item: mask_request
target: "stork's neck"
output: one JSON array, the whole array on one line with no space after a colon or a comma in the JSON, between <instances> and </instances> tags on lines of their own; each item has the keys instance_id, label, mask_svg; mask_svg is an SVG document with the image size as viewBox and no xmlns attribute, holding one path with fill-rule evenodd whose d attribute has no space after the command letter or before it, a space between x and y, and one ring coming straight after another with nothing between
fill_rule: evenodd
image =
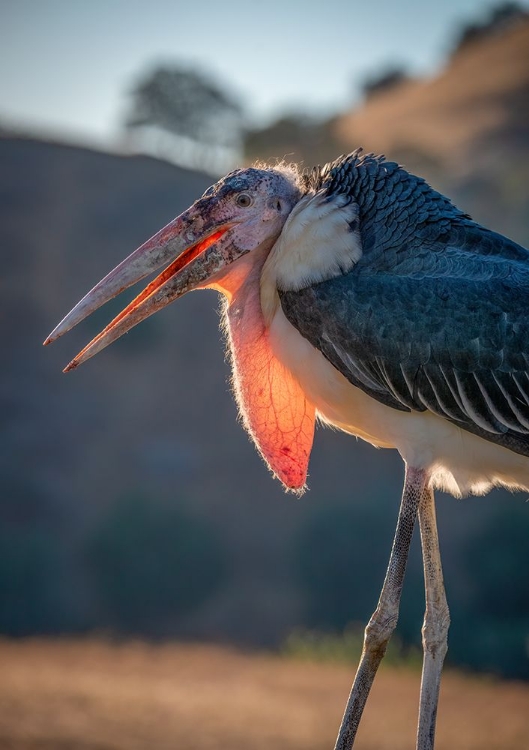
<instances>
[{"instance_id":1,"label":"stork's neck","mask_svg":"<svg viewBox=\"0 0 529 750\"><path fill-rule=\"evenodd\" d=\"M277 359L271 347L269 332L262 313L260 293L260 277L269 248L261 248L255 252L242 257L223 278L216 279L214 287L223 293L227 300L223 325L227 333L232 365L234 392L243 422L258 450L273 473L290 489L299 490L304 486L314 431L315 409L307 400L303 391L288 369Z\"/></svg>"}]
</instances>

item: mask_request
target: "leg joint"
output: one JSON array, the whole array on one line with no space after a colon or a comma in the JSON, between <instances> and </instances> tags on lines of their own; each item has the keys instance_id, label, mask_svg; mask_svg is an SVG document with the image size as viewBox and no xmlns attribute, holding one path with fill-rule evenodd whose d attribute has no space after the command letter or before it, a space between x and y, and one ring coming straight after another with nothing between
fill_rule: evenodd
<instances>
[{"instance_id":1,"label":"leg joint","mask_svg":"<svg viewBox=\"0 0 529 750\"><path fill-rule=\"evenodd\" d=\"M380 652L385 653L386 648L390 638L397 624L398 612L390 613L384 613L384 615L377 609L371 618L365 630L364 643L364 650L371 653Z\"/></svg>"},{"instance_id":2,"label":"leg joint","mask_svg":"<svg viewBox=\"0 0 529 750\"><path fill-rule=\"evenodd\" d=\"M450 624L450 616L448 606L446 605L436 608L428 608L426 612L422 630L422 640L424 650L435 656L439 656L443 659L447 650L447 636Z\"/></svg>"}]
</instances>

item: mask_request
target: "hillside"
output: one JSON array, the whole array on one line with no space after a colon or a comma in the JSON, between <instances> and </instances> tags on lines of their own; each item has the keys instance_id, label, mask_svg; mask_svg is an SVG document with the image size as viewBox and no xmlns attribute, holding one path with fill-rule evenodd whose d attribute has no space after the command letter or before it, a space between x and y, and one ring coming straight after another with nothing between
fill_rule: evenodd
<instances>
[{"instance_id":1,"label":"hillside","mask_svg":"<svg viewBox=\"0 0 529 750\"><path fill-rule=\"evenodd\" d=\"M529 19L526 18L495 33L467 44L450 58L445 68L436 77L409 81L369 98L364 105L338 117L334 124L333 135L347 151L360 144L366 149L381 152L427 178L432 184L450 195L478 220L527 244L529 238Z\"/></svg>"},{"instance_id":2,"label":"hillside","mask_svg":"<svg viewBox=\"0 0 529 750\"><path fill-rule=\"evenodd\" d=\"M493 35L469 43L452 56L443 70L434 78L407 81L369 98L364 105L338 118L335 124L335 134L349 149L360 143L367 149L386 153L394 158L400 154L408 154L410 158L441 165L443 169L460 177L472 170L491 165L498 157L523 159L529 152L527 133L529 129L529 18Z\"/></svg>"},{"instance_id":3,"label":"hillside","mask_svg":"<svg viewBox=\"0 0 529 750\"><path fill-rule=\"evenodd\" d=\"M309 122L303 115L286 117L264 129L250 133L247 142L248 159L282 157L303 162L306 166L327 161L361 146L367 151L382 153L429 180L433 186L448 194L477 220L507 234L523 244L529 244L529 19L525 16L465 44L449 58L439 73L431 78L408 79L371 95L363 102L322 123Z\"/></svg>"}]
</instances>

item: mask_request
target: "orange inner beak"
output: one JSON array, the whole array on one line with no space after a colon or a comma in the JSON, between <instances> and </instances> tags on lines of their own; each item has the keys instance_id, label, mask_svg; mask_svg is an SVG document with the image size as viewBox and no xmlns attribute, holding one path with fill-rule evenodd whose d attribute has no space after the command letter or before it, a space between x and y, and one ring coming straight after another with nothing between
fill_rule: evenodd
<instances>
[{"instance_id":1,"label":"orange inner beak","mask_svg":"<svg viewBox=\"0 0 529 750\"><path fill-rule=\"evenodd\" d=\"M131 311L160 287L168 280L174 276L193 260L198 256L204 252L230 229L229 225L218 230L201 241L189 247L176 258L167 268L148 284L148 286L135 298L129 304L122 312L118 314L104 330L99 334L98 338L104 335L110 328L114 326L131 312Z\"/></svg>"}]
</instances>

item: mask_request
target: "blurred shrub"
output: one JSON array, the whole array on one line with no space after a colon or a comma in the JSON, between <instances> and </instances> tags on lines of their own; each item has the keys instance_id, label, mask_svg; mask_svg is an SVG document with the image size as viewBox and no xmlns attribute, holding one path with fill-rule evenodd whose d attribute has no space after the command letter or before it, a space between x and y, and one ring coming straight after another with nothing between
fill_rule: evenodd
<instances>
[{"instance_id":1,"label":"blurred shrub","mask_svg":"<svg viewBox=\"0 0 529 750\"><path fill-rule=\"evenodd\" d=\"M341 634L334 634L299 630L292 633L288 638L285 644L285 653L295 658L312 661L347 663L357 664L360 658L363 645L364 626L359 624L354 626L348 626ZM406 648L398 636L393 636L389 643L383 664L387 666L404 666L420 669L423 655L417 647Z\"/></svg>"},{"instance_id":2,"label":"blurred shrub","mask_svg":"<svg viewBox=\"0 0 529 750\"><path fill-rule=\"evenodd\" d=\"M244 155L247 160L270 160L275 163L278 157L310 166L332 160L343 150L343 144L337 142L333 130L333 120L316 120L303 113L290 113L285 115L263 128L247 129L245 133L244 144Z\"/></svg>"},{"instance_id":3,"label":"blurred shrub","mask_svg":"<svg viewBox=\"0 0 529 750\"><path fill-rule=\"evenodd\" d=\"M456 52L468 46L469 44L484 38L527 16L527 12L519 2L506 1L508 2L502 2L492 7L483 21L479 22L472 22L464 25L458 35L454 51Z\"/></svg>"},{"instance_id":4,"label":"blurred shrub","mask_svg":"<svg viewBox=\"0 0 529 750\"><path fill-rule=\"evenodd\" d=\"M367 100L374 95L379 93L386 92L410 80L409 76L405 70L400 66L394 66L379 73L372 75L363 82L362 89L364 95Z\"/></svg>"},{"instance_id":5,"label":"blurred shrub","mask_svg":"<svg viewBox=\"0 0 529 750\"><path fill-rule=\"evenodd\" d=\"M156 634L168 619L184 615L211 597L226 577L226 558L218 538L212 528L204 522L191 516L175 505L162 505L142 496L132 496L121 499L98 526L87 543L86 557L91 578L103 611L100 619L123 630Z\"/></svg>"}]
</instances>

